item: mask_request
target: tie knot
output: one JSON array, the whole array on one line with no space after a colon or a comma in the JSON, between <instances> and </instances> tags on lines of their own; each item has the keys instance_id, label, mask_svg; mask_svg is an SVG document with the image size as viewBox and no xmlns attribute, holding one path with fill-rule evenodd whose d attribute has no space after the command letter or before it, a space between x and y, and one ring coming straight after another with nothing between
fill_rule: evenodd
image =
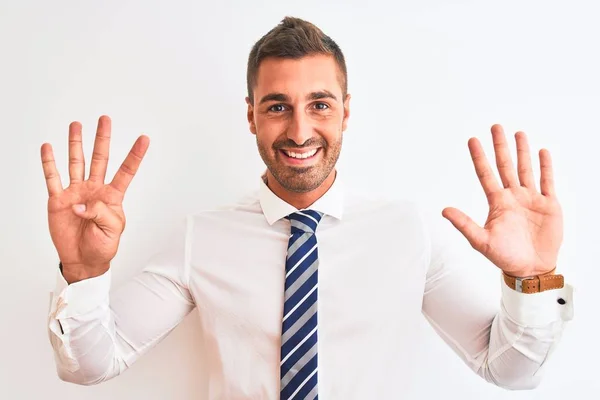
<instances>
[{"instance_id":1,"label":"tie knot","mask_svg":"<svg viewBox=\"0 0 600 400\"><path fill-rule=\"evenodd\" d=\"M288 215L286 218L290 220L291 224L292 234L297 233L313 233L315 232L323 214L319 212L312 210L301 210Z\"/></svg>"}]
</instances>

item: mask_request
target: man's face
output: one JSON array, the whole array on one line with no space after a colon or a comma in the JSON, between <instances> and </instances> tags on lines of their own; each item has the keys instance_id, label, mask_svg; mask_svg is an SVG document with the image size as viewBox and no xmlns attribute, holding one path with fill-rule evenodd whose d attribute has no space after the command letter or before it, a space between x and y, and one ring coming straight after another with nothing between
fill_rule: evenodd
<instances>
[{"instance_id":1,"label":"man's face","mask_svg":"<svg viewBox=\"0 0 600 400\"><path fill-rule=\"evenodd\" d=\"M251 132L256 135L259 152L269 171L283 188L290 192L301 193L312 191L321 185L332 172L340 154L342 142L342 134L346 127L349 114L349 94L344 100L340 80L341 73L333 57L326 55L313 55L294 60L290 59L270 58L261 62L254 91L254 107L247 98L248 106L248 118Z\"/></svg>"}]
</instances>

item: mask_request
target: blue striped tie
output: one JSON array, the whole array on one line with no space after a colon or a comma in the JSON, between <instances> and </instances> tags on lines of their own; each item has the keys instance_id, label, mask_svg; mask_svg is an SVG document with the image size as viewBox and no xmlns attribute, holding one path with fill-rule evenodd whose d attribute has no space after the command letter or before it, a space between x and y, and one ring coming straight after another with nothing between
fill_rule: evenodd
<instances>
[{"instance_id":1,"label":"blue striped tie","mask_svg":"<svg viewBox=\"0 0 600 400\"><path fill-rule=\"evenodd\" d=\"M318 399L317 384L317 283L318 259L317 240L314 233L323 214L310 210L303 210L291 214L287 217L291 223L291 233L288 245L288 251L286 263L285 290L285 297L283 317L281 349L281 388L280 399L285 400L295 399L304 400Z\"/></svg>"}]
</instances>

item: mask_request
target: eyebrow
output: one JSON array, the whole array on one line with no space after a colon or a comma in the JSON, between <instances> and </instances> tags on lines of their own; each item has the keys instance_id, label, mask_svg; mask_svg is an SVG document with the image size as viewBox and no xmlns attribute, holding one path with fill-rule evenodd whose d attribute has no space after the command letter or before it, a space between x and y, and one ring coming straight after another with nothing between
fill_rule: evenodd
<instances>
[{"instance_id":1,"label":"eyebrow","mask_svg":"<svg viewBox=\"0 0 600 400\"><path fill-rule=\"evenodd\" d=\"M285 102L290 102L290 97L282 93L269 93L261 98L259 104L262 104L266 102L272 101ZM312 92L307 96L307 100L318 100L328 98L330 98L337 101L337 97L334 94L327 90L322 90L320 91Z\"/></svg>"}]
</instances>

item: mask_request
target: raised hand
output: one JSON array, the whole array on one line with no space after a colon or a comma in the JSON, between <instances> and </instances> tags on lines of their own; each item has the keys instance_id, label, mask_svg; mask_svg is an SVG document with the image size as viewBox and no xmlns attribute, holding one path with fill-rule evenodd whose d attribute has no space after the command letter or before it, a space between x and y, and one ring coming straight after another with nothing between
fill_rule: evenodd
<instances>
[{"instance_id":1,"label":"raised hand","mask_svg":"<svg viewBox=\"0 0 600 400\"><path fill-rule=\"evenodd\" d=\"M539 152L540 170L540 193L536 190L527 138L523 132L517 132L515 136L517 149L517 172L515 172L503 129L500 125L494 125L491 129L497 166L502 185L498 183L489 164L479 141L475 137L469 140L468 145L475 169L488 201L489 211L487 219L483 227L478 226L472 219L458 209L448 207L441 212L466 238L473 247L509 275L524 277L548 272L555 268L559 250L563 237L563 222L562 211L555 193L550 153L544 149Z\"/></svg>"},{"instance_id":2,"label":"raised hand","mask_svg":"<svg viewBox=\"0 0 600 400\"><path fill-rule=\"evenodd\" d=\"M109 148L111 132L111 119L107 116L100 116L98 123L88 180L85 180L85 163L82 145L82 125L76 121L69 125L69 169L70 183L67 188L63 189L60 176L55 163L52 147L49 143L44 143L41 148L41 158L49 197L48 202L48 219L50 234L63 266L63 274L67 282L71 283L103 274L109 267L110 262L116 255L121 235L124 230L126 221L122 206L125 193L137 170L149 146L149 138L143 135L138 138L109 185L104 183L109 156Z\"/></svg>"}]
</instances>

